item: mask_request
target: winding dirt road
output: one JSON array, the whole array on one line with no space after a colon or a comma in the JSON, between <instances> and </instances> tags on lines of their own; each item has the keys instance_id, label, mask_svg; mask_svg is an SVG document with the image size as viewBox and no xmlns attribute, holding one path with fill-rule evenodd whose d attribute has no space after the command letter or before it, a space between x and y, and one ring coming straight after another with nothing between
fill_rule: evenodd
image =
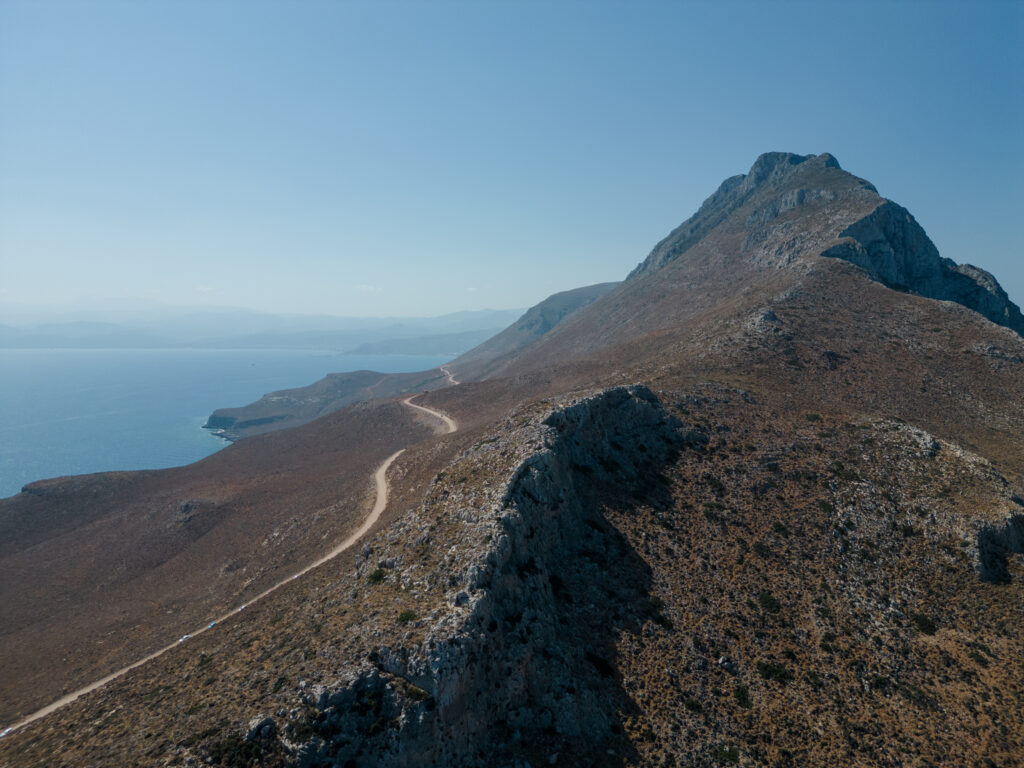
<instances>
[{"instance_id":1,"label":"winding dirt road","mask_svg":"<svg viewBox=\"0 0 1024 768\"><path fill-rule=\"evenodd\" d=\"M387 472L391 465L406 449L401 449L391 455L379 466L374 475L376 490L376 499L372 509L359 528L341 543L325 555L296 573L270 587L246 603L226 613L200 628L183 636L177 641L157 650L143 658L63 697L6 728L0 734L0 738L28 724L44 717L84 695L98 689L113 680L212 628L217 624L245 610L247 606L264 598L288 582L292 581L334 558L352 546L371 529L387 506L388 496ZM440 420L445 426L444 435L457 431L457 423L444 413L412 402L416 394L401 401L404 405ZM442 367L448 378L454 384L458 384L450 373Z\"/></svg>"},{"instance_id":2,"label":"winding dirt road","mask_svg":"<svg viewBox=\"0 0 1024 768\"><path fill-rule=\"evenodd\" d=\"M451 385L456 385L460 383L457 380L447 367L442 365L443 366L439 366L440 370L445 374L448 381Z\"/></svg>"}]
</instances>

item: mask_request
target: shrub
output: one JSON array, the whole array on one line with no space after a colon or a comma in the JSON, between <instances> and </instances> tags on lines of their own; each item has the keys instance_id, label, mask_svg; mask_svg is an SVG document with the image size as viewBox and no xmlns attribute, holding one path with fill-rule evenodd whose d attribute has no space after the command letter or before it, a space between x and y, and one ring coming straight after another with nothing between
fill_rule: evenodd
<instances>
[{"instance_id":1,"label":"shrub","mask_svg":"<svg viewBox=\"0 0 1024 768\"><path fill-rule=\"evenodd\" d=\"M714 757L718 762L735 764L739 762L739 755L738 748L734 746L718 746L715 751Z\"/></svg>"},{"instance_id":2,"label":"shrub","mask_svg":"<svg viewBox=\"0 0 1024 768\"><path fill-rule=\"evenodd\" d=\"M926 615L922 613L917 613L912 617L915 625L921 632L927 635L934 635L937 629L936 624Z\"/></svg>"},{"instance_id":3,"label":"shrub","mask_svg":"<svg viewBox=\"0 0 1024 768\"><path fill-rule=\"evenodd\" d=\"M752 708L752 703L747 686L739 685L734 688L733 694L739 706L743 708Z\"/></svg>"},{"instance_id":4,"label":"shrub","mask_svg":"<svg viewBox=\"0 0 1024 768\"><path fill-rule=\"evenodd\" d=\"M367 578L367 581L372 584L378 584L384 581L386 574L383 568L379 567L371 573Z\"/></svg>"},{"instance_id":5,"label":"shrub","mask_svg":"<svg viewBox=\"0 0 1024 768\"><path fill-rule=\"evenodd\" d=\"M723 495L726 489L724 484L715 475L708 473L704 475L704 480L716 495Z\"/></svg>"},{"instance_id":6,"label":"shrub","mask_svg":"<svg viewBox=\"0 0 1024 768\"><path fill-rule=\"evenodd\" d=\"M981 654L976 651L972 650L968 652L969 659L970 658L982 667L986 669L989 665L989 661Z\"/></svg>"},{"instance_id":7,"label":"shrub","mask_svg":"<svg viewBox=\"0 0 1024 768\"><path fill-rule=\"evenodd\" d=\"M771 551L769 547L759 541L755 541L752 547L755 554L761 557L768 557L771 555Z\"/></svg>"},{"instance_id":8,"label":"shrub","mask_svg":"<svg viewBox=\"0 0 1024 768\"><path fill-rule=\"evenodd\" d=\"M775 680L781 683L785 683L793 679L793 674L783 666L772 662L758 661L756 666L758 672L762 678L769 680Z\"/></svg>"},{"instance_id":9,"label":"shrub","mask_svg":"<svg viewBox=\"0 0 1024 768\"><path fill-rule=\"evenodd\" d=\"M782 523L778 521L774 521L772 525L774 531L782 536L787 537L791 535L790 530Z\"/></svg>"},{"instance_id":10,"label":"shrub","mask_svg":"<svg viewBox=\"0 0 1024 768\"><path fill-rule=\"evenodd\" d=\"M761 608L768 613L774 614L781 612L781 606L777 599L767 591L761 591L758 596L758 602Z\"/></svg>"},{"instance_id":11,"label":"shrub","mask_svg":"<svg viewBox=\"0 0 1024 768\"><path fill-rule=\"evenodd\" d=\"M684 706L692 712L700 714L699 713L703 712L703 707L699 700L689 696L684 697Z\"/></svg>"},{"instance_id":12,"label":"shrub","mask_svg":"<svg viewBox=\"0 0 1024 768\"><path fill-rule=\"evenodd\" d=\"M213 763L222 765L228 768L246 768L251 765L253 761L260 759L262 750L256 742L246 741L241 734L233 733L211 746L209 755Z\"/></svg>"},{"instance_id":13,"label":"shrub","mask_svg":"<svg viewBox=\"0 0 1024 768\"><path fill-rule=\"evenodd\" d=\"M401 624L405 624L415 619L417 614L413 611L408 609L402 611L398 616L398 622Z\"/></svg>"}]
</instances>

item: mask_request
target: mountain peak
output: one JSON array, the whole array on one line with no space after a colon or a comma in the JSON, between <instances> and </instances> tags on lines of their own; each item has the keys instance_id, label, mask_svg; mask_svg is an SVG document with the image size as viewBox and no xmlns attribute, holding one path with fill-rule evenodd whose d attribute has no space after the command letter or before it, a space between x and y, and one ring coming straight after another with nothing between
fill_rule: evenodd
<instances>
[{"instance_id":1,"label":"mountain peak","mask_svg":"<svg viewBox=\"0 0 1024 768\"><path fill-rule=\"evenodd\" d=\"M808 162L823 168L833 168L842 170L838 162L834 156L828 153L824 153L820 155L801 155L784 152L769 152L761 155L756 159L749 172L744 176L742 186L746 190L751 190L763 184L789 175L796 167Z\"/></svg>"},{"instance_id":2,"label":"mountain peak","mask_svg":"<svg viewBox=\"0 0 1024 768\"><path fill-rule=\"evenodd\" d=\"M820 257L838 258L859 266L868 277L893 289L962 304L998 324L1024 335L1024 317L991 275L981 269L942 258L928 236L907 210L880 196L873 185L843 170L833 154L804 155L771 151L758 156L748 173L728 178L697 212L655 246L647 258L629 275L630 279L648 276L677 261L698 274L736 274L737 269L776 269L799 263L806 264Z\"/></svg>"},{"instance_id":3,"label":"mountain peak","mask_svg":"<svg viewBox=\"0 0 1024 768\"><path fill-rule=\"evenodd\" d=\"M715 193L705 200L697 212L655 246L650 255L631 273L630 278L651 272L678 258L742 207L749 205L765 210L773 207L787 209L794 207L791 200L774 201L776 197L792 191L802 206L808 200L834 199L842 192L862 196L865 189L877 197L877 190L869 183L842 170L836 158L829 153L805 155L783 152L769 152L758 156L748 173L727 178Z\"/></svg>"}]
</instances>

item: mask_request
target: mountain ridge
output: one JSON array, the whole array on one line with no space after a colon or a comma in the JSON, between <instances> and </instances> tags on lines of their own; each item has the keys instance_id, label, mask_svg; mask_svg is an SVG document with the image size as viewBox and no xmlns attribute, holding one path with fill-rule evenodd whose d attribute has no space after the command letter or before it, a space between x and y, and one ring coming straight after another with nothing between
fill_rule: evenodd
<instances>
[{"instance_id":1,"label":"mountain ridge","mask_svg":"<svg viewBox=\"0 0 1024 768\"><path fill-rule=\"evenodd\" d=\"M700 216L662 240L640 271L543 330L459 367L416 401L458 421L458 433L425 437L393 399L355 404L301 426L254 437L229 448L233 460L261 458L258 487L239 490L250 505L299 470L272 476L277 453L297 468L319 452L334 450L333 477L367 471L353 460L374 422L390 429L376 453L408 440L391 470L390 504L361 545L281 589L249 610L0 742L0 757L22 765L70 764L291 766L434 762L460 766L515 764L579 766L1009 764L1024 751L1024 551L1024 338L962 304L890 288L850 258L821 257L830 247L859 244L881 276L885 250L930 258L923 240L901 242L899 224L867 225L841 236L884 204L871 185L841 170L833 157L772 153L721 186ZM92 479L103 508L118 506L114 477ZM169 506L180 499L168 473L157 473ZM179 471L177 484L213 468L209 460ZM986 276L965 266L958 272L981 286ZM300 477L317 494L322 481L310 471ZM304 530L303 512L296 507L291 530Z\"/></svg>"}]
</instances>

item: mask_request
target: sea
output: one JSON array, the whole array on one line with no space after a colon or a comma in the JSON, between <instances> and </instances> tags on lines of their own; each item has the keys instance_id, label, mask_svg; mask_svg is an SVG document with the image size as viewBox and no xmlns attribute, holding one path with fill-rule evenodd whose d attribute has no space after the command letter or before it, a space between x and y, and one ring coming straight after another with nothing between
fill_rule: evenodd
<instances>
[{"instance_id":1,"label":"sea","mask_svg":"<svg viewBox=\"0 0 1024 768\"><path fill-rule=\"evenodd\" d=\"M366 369L389 373L429 370L447 362L451 356L377 355L343 355L332 352L281 350L134 349L0 349L0 498L16 494L27 483L44 478L116 470L155 469L190 464L227 446L227 442L200 428L214 409L247 405L270 391L307 386L328 373Z\"/></svg>"}]
</instances>

